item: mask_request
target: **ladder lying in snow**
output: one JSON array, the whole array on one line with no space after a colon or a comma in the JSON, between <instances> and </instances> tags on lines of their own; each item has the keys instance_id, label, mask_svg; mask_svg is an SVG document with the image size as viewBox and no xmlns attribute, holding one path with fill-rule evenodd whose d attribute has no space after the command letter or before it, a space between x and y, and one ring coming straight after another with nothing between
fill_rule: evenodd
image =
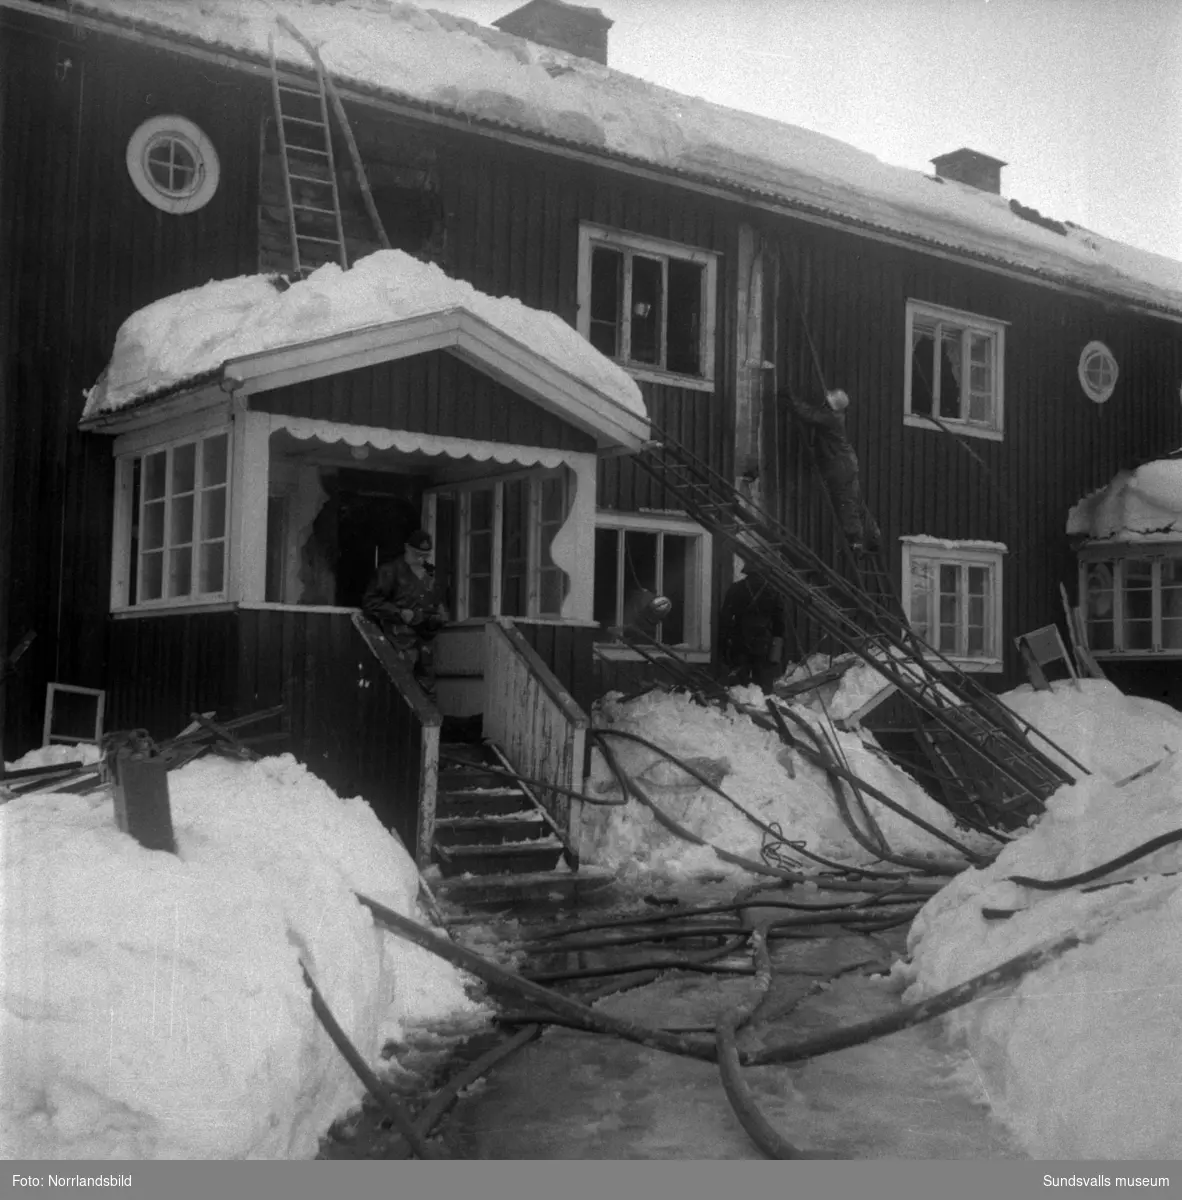
<instances>
[{"instance_id":1,"label":"ladder lying in snow","mask_svg":"<svg viewBox=\"0 0 1182 1200\"><path fill-rule=\"evenodd\" d=\"M794 601L833 640L866 661L899 690L941 751L932 762L944 764L945 782L967 796L978 815L991 825L1016 826L1041 809L1043 800L1072 777L1028 739L1034 728L1019 719L994 696L917 635L898 612L868 594L863 577L848 580L784 525L749 500L717 472L654 427L654 439L635 461L677 500L687 514L724 541L746 564L759 571L786 599Z\"/></svg>"}]
</instances>

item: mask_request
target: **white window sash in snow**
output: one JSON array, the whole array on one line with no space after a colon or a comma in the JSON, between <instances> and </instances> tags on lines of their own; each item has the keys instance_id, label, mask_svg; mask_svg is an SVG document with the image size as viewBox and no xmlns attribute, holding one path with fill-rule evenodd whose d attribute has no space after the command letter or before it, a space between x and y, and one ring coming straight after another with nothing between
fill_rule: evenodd
<instances>
[{"instance_id":1,"label":"white window sash in snow","mask_svg":"<svg viewBox=\"0 0 1182 1200\"><path fill-rule=\"evenodd\" d=\"M117 462L115 558L112 582L112 608L143 610L219 602L227 598L231 475L231 441L229 428L220 428L196 437L180 438L120 456Z\"/></svg>"},{"instance_id":2,"label":"white window sash in snow","mask_svg":"<svg viewBox=\"0 0 1182 1200\"><path fill-rule=\"evenodd\" d=\"M906 314L906 342L904 395L906 424L938 431L939 426L930 416L962 433L1000 440L1003 431L1005 322L941 307L908 300Z\"/></svg>"},{"instance_id":3,"label":"white window sash in snow","mask_svg":"<svg viewBox=\"0 0 1182 1200\"><path fill-rule=\"evenodd\" d=\"M714 366L715 307L718 256L713 252L588 224L580 226L577 328L580 334L608 357L620 363L637 379L670 383L700 390L713 390Z\"/></svg>"},{"instance_id":4,"label":"white window sash in snow","mask_svg":"<svg viewBox=\"0 0 1182 1200\"><path fill-rule=\"evenodd\" d=\"M683 519L601 511L596 518L595 584L594 618L602 628L601 642L610 642L615 630L634 617L629 607L645 592L668 596L674 606L669 618L658 627L656 640L694 652L708 652L710 645L710 536L700 526Z\"/></svg>"},{"instance_id":5,"label":"white window sash in snow","mask_svg":"<svg viewBox=\"0 0 1182 1200\"><path fill-rule=\"evenodd\" d=\"M433 503L437 522L451 500L455 525L456 620L466 620L500 616L559 619L570 584L566 572L550 557L554 539L572 515L572 482L566 469L560 468L435 490Z\"/></svg>"},{"instance_id":6,"label":"white window sash in snow","mask_svg":"<svg viewBox=\"0 0 1182 1200\"><path fill-rule=\"evenodd\" d=\"M1182 657L1182 545L1156 546L1150 544L1116 548L1081 555L1079 591L1089 649L1099 657Z\"/></svg>"},{"instance_id":7,"label":"white window sash in snow","mask_svg":"<svg viewBox=\"0 0 1182 1200\"><path fill-rule=\"evenodd\" d=\"M1002 638L1001 586L1003 549L973 549L966 546L938 546L925 542L903 541L904 600L908 619L914 631L936 650L952 661L1000 669Z\"/></svg>"}]
</instances>

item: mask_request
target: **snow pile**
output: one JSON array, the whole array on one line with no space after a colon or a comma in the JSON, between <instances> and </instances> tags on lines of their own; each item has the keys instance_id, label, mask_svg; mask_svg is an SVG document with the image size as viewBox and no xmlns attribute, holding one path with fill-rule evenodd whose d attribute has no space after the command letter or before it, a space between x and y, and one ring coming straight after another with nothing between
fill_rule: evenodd
<instances>
[{"instance_id":1,"label":"snow pile","mask_svg":"<svg viewBox=\"0 0 1182 1200\"><path fill-rule=\"evenodd\" d=\"M785 837L826 858L852 865L876 861L852 837L842 820L827 776L785 747L775 733L761 729L744 714L698 705L683 694L652 691L626 703L609 696L602 704L596 724L644 736L718 781L720 788L765 823L779 825ZM648 808L633 799L624 807L583 804L580 826L580 854L588 860L639 878L654 874L679 880L708 874L744 875L744 870L717 857L709 847L695 846L663 827ZM758 861L765 834L734 807L655 751L623 739L609 739L619 763L665 813L697 835L724 850ZM924 793L915 782L872 751L857 734L836 733L850 770L932 825L979 849L981 843L955 827L951 815ZM940 858L956 857L952 848L868 796L867 805L893 852ZM618 785L599 749L593 753L589 795L619 798ZM824 719L804 708L795 709L816 729L825 728ZM763 706L762 691L748 696L736 688L736 698Z\"/></svg>"},{"instance_id":2,"label":"snow pile","mask_svg":"<svg viewBox=\"0 0 1182 1200\"><path fill-rule=\"evenodd\" d=\"M316 45L331 73L365 90L410 98L447 112L636 159L697 178L767 195L883 229L1018 265L1176 309L1182 307L1182 263L1119 244L1073 225L1063 235L1018 217L1003 197L887 164L847 144L807 130L667 90L600 64L399 0L282 0L76 0L76 6L267 60L269 36L274 35L278 59L307 71L307 51L275 25L276 14L283 13Z\"/></svg>"},{"instance_id":3,"label":"snow pile","mask_svg":"<svg viewBox=\"0 0 1182 1200\"><path fill-rule=\"evenodd\" d=\"M119 329L112 359L99 383L88 393L83 418L120 408L135 400L216 370L232 359L325 337L455 309L468 312L601 393L607 402L643 418L647 412L638 386L624 370L598 352L556 314L532 309L509 297L494 298L399 250L383 250L360 259L347 271L328 263L283 291L271 276L258 275L214 282L164 298L132 314Z\"/></svg>"},{"instance_id":4,"label":"snow pile","mask_svg":"<svg viewBox=\"0 0 1182 1200\"><path fill-rule=\"evenodd\" d=\"M1066 533L1095 540L1109 540L1120 542L1182 540L1182 457L1150 461L1131 471L1122 471L1106 486L1081 499L1069 512Z\"/></svg>"},{"instance_id":5,"label":"snow pile","mask_svg":"<svg viewBox=\"0 0 1182 1200\"><path fill-rule=\"evenodd\" d=\"M76 744L54 743L28 752L13 762L5 763L5 770L14 771L74 762L89 764L98 762L102 757L102 750L94 743L80 743Z\"/></svg>"},{"instance_id":6,"label":"snow pile","mask_svg":"<svg viewBox=\"0 0 1182 1200\"><path fill-rule=\"evenodd\" d=\"M1006 993L969 1004L946 1017L948 1032L967 1047L997 1111L1035 1158L1182 1158L1182 1009L1176 1001L1182 970L1182 844L1176 842L1086 885L1048 893L1006 881L1011 874L1051 880L1082 873L1182 825L1182 754L1171 755L1141 777L1119 786L1112 779L1160 760L1162 735L1182 746L1182 714L1148 702L1123 699L1107 685L1078 692L1071 688L1006 698L1090 761L1098 773L1056 793L1036 827L1009 845L989 868L964 872L931 900L914 922L909 937L910 964L895 969L910 986L904 1000L917 1000L953 986L1034 946L1075 931L1086 943L1026 977ZM1019 911L1008 919L984 919L981 908ZM1121 880L1136 881L1089 891L1081 889ZM1140 725L1145 728L1136 746L1128 741Z\"/></svg>"},{"instance_id":7,"label":"snow pile","mask_svg":"<svg viewBox=\"0 0 1182 1200\"><path fill-rule=\"evenodd\" d=\"M169 774L178 856L146 850L116 829L110 797L51 794L16 799L1 807L3 976L0 986L0 1151L6 1158L297 1158L314 1156L329 1124L360 1101L361 1086L314 1016L300 966L301 958L346 1032L372 1063L385 1042L422 1023L483 1013L465 992L461 975L435 957L379 930L351 892L361 891L407 915L417 915L418 870L361 799L342 800L288 755L249 764L207 758Z\"/></svg>"}]
</instances>

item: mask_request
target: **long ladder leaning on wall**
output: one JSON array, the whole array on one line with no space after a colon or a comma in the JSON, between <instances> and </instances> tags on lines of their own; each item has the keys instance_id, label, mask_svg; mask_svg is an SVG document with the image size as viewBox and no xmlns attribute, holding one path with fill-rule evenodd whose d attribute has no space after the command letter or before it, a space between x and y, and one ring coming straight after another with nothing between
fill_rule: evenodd
<instances>
[{"instance_id":1,"label":"long ladder leaning on wall","mask_svg":"<svg viewBox=\"0 0 1182 1200\"><path fill-rule=\"evenodd\" d=\"M315 72L316 87L281 82L272 36L269 47L273 103L282 169L294 274L304 276L325 261L336 260L344 270L349 266L329 111L330 102L351 158L368 215L382 249L391 247L375 204L358 147L341 98L316 47L285 17L279 16L276 24L305 48Z\"/></svg>"}]
</instances>

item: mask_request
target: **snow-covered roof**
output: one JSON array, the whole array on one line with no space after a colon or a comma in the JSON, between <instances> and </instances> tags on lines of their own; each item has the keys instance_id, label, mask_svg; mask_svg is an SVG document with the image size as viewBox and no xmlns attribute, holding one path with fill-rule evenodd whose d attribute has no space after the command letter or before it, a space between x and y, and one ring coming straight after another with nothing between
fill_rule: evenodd
<instances>
[{"instance_id":1,"label":"snow-covered roof","mask_svg":"<svg viewBox=\"0 0 1182 1200\"><path fill-rule=\"evenodd\" d=\"M400 251L386 249L358 260L348 271L329 263L284 290L276 276L258 275L213 282L159 300L129 316L118 332L112 358L98 383L89 391L82 419L86 422L215 377L248 357L291 347L323 353L325 339L346 342L364 334L377 345L398 346L402 331L411 328L422 346L422 317L444 330L456 313L466 317L488 338L497 338L497 359L541 364L553 386L541 400L572 398L595 432L641 440L647 433L647 414L639 386L624 370L601 354L556 314L532 309L511 298L493 298ZM232 379L242 376L231 368L225 374Z\"/></svg>"},{"instance_id":2,"label":"snow-covered roof","mask_svg":"<svg viewBox=\"0 0 1182 1200\"><path fill-rule=\"evenodd\" d=\"M396 0L73 0L73 10L266 62L271 35L280 61L307 71L308 54L275 24L282 13L317 45L331 74L352 90L418 104L436 112L664 170L806 212L1034 274L1062 284L1094 289L1155 309L1182 315L1182 264L1068 225L1063 234L1018 216L1004 197L883 163L870 154L817 133L664 89L617 70L459 18Z\"/></svg>"},{"instance_id":3,"label":"snow-covered roof","mask_svg":"<svg viewBox=\"0 0 1182 1200\"><path fill-rule=\"evenodd\" d=\"M1114 542L1182 541L1182 457L1152 460L1134 469L1121 471L1110 483L1081 499L1068 513L1067 534Z\"/></svg>"}]
</instances>

